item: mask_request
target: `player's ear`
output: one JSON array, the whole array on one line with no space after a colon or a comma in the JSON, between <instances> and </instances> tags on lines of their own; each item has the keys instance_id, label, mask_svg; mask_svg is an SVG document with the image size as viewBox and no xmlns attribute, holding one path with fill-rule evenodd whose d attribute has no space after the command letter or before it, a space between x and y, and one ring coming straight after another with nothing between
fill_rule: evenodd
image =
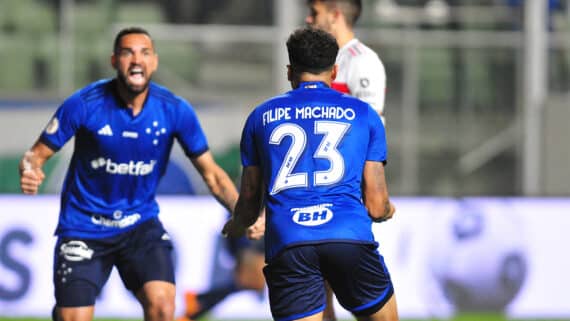
<instances>
[{"instance_id":1,"label":"player's ear","mask_svg":"<svg viewBox=\"0 0 570 321\"><path fill-rule=\"evenodd\" d=\"M159 57L157 53L154 53L153 66L153 72L157 70L159 63Z\"/></svg>"},{"instance_id":2,"label":"player's ear","mask_svg":"<svg viewBox=\"0 0 570 321\"><path fill-rule=\"evenodd\" d=\"M331 72L331 81L334 81L336 79L338 71L338 65L336 64L334 64L332 69Z\"/></svg>"},{"instance_id":3,"label":"player's ear","mask_svg":"<svg viewBox=\"0 0 570 321\"><path fill-rule=\"evenodd\" d=\"M115 53L113 52L111 55L110 60L111 66L115 69L117 69L117 57Z\"/></svg>"},{"instance_id":4,"label":"player's ear","mask_svg":"<svg viewBox=\"0 0 570 321\"><path fill-rule=\"evenodd\" d=\"M292 76L291 65L289 65L291 64L287 65L287 79L288 81L292 81Z\"/></svg>"},{"instance_id":5,"label":"player's ear","mask_svg":"<svg viewBox=\"0 0 570 321\"><path fill-rule=\"evenodd\" d=\"M339 7L334 7L331 11L331 12L333 18L333 22L335 22L340 21L338 20L342 18L342 12Z\"/></svg>"}]
</instances>

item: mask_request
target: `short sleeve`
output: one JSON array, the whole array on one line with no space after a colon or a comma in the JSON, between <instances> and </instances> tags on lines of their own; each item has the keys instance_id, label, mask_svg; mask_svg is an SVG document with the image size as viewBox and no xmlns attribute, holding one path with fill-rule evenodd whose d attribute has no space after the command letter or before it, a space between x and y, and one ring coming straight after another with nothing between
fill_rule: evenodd
<instances>
[{"instance_id":1,"label":"short sleeve","mask_svg":"<svg viewBox=\"0 0 570 321\"><path fill-rule=\"evenodd\" d=\"M367 160L370 161L387 162L387 143L386 139L385 130L379 115L369 106L368 111L368 125L370 136L369 144L367 154Z\"/></svg>"},{"instance_id":2,"label":"short sleeve","mask_svg":"<svg viewBox=\"0 0 570 321\"><path fill-rule=\"evenodd\" d=\"M258 149L256 145L255 126L255 111L249 115L247 119L243 129L240 144L240 151L242 164L244 167L251 166L259 166L259 160Z\"/></svg>"},{"instance_id":3,"label":"short sleeve","mask_svg":"<svg viewBox=\"0 0 570 321\"><path fill-rule=\"evenodd\" d=\"M200 155L207 151L209 148L207 140L198 118L194 110L190 104L183 100L181 100L176 109L175 118L175 136L179 142L187 156L192 158Z\"/></svg>"},{"instance_id":4,"label":"short sleeve","mask_svg":"<svg viewBox=\"0 0 570 321\"><path fill-rule=\"evenodd\" d=\"M55 113L43 131L40 137L40 141L45 144L53 150L57 151L63 147L67 141L71 139L84 122L85 115L86 113L84 105L79 94L74 94L64 101Z\"/></svg>"}]
</instances>

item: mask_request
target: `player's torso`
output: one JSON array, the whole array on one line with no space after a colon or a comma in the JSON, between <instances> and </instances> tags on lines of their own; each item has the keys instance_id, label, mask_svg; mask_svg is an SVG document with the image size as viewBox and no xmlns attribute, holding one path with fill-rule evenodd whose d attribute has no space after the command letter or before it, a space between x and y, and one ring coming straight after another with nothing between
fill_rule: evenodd
<instances>
[{"instance_id":1,"label":"player's torso","mask_svg":"<svg viewBox=\"0 0 570 321\"><path fill-rule=\"evenodd\" d=\"M117 96L113 89L114 83L102 81L93 84L75 94L59 108L54 119L59 119L61 130L53 129L47 130L43 137L45 141L57 147L62 146L69 137L75 136L75 148L63 188L62 195L62 203L57 231L57 235L99 238L119 234L158 215L159 210L155 197L157 185L166 167L174 138L180 139L180 135L184 135L184 145L190 153L199 153L208 147L191 106L172 94L164 88L151 83L148 96L140 113L134 115ZM183 124L185 130L180 130L179 122Z\"/></svg>"},{"instance_id":2,"label":"player's torso","mask_svg":"<svg viewBox=\"0 0 570 321\"><path fill-rule=\"evenodd\" d=\"M92 175L107 180L121 180L122 178L135 177L141 178L147 176L159 176L164 156L172 144L171 126L170 121L162 107L158 104L146 104L139 115L133 116L130 109L118 105L113 97L107 97L103 103L91 109L92 114L76 134L76 157L83 169Z\"/></svg>"},{"instance_id":3,"label":"player's torso","mask_svg":"<svg viewBox=\"0 0 570 321\"><path fill-rule=\"evenodd\" d=\"M169 109L160 99L149 95L141 112L136 116L117 99L115 95L107 93L103 95L84 96L83 107L87 112L75 134L75 148L62 193L62 208L59 229L74 230L79 226L88 231L100 229L102 225L109 230L125 228L154 216L158 215L158 207L154 198L156 188L165 168L173 141L174 118Z\"/></svg>"},{"instance_id":4,"label":"player's torso","mask_svg":"<svg viewBox=\"0 0 570 321\"><path fill-rule=\"evenodd\" d=\"M275 236L280 240L273 243L270 236L270 254L285 244L326 239L368 239L366 228L361 231L346 233L346 226L362 224L366 227L371 223L361 202L360 186L363 167L366 157L369 138L367 117L369 109L367 105L350 97L343 96L327 87L322 83L302 83L316 88L299 89L292 92L289 98L278 102L260 114L262 129L257 138L263 165L264 179L267 185L266 205L269 213L268 234Z\"/></svg>"}]
</instances>

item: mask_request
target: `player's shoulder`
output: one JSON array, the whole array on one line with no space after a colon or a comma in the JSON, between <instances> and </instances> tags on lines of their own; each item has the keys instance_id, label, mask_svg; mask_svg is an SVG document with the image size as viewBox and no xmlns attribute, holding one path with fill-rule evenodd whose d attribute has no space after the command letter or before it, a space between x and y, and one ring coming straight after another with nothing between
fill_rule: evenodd
<instances>
[{"instance_id":1,"label":"player's shoulder","mask_svg":"<svg viewBox=\"0 0 570 321\"><path fill-rule=\"evenodd\" d=\"M367 110L370 105L366 102L350 94L342 93L338 100L339 105L344 106L349 106L359 108L363 110Z\"/></svg>"},{"instance_id":2,"label":"player's shoulder","mask_svg":"<svg viewBox=\"0 0 570 321\"><path fill-rule=\"evenodd\" d=\"M61 108L68 110L79 111L84 110L88 113L93 112L93 108L102 105L101 101L104 101L106 96L110 91L111 79L103 79L91 83L77 90L63 101Z\"/></svg>"},{"instance_id":3,"label":"player's shoulder","mask_svg":"<svg viewBox=\"0 0 570 321\"><path fill-rule=\"evenodd\" d=\"M171 90L164 86L154 82L150 82L149 87L149 94L154 98L158 99L164 103L173 105L188 104L188 102L183 98L173 93Z\"/></svg>"},{"instance_id":4,"label":"player's shoulder","mask_svg":"<svg viewBox=\"0 0 570 321\"><path fill-rule=\"evenodd\" d=\"M267 99L259 104L258 104L256 108L254 108L254 111L259 111L264 110L277 106L283 106L291 104L292 100L292 97L289 92L283 94L271 97Z\"/></svg>"},{"instance_id":5,"label":"player's shoulder","mask_svg":"<svg viewBox=\"0 0 570 321\"><path fill-rule=\"evenodd\" d=\"M194 108L187 100L180 96L175 94L171 90L166 87L161 85L154 82L149 83L149 95L151 99L147 100L152 109L160 109L175 118L179 117L183 114L194 114Z\"/></svg>"},{"instance_id":6,"label":"player's shoulder","mask_svg":"<svg viewBox=\"0 0 570 321\"><path fill-rule=\"evenodd\" d=\"M100 101L105 99L105 97L111 93L112 79L102 79L91 83L75 92L70 98L80 100L84 105L88 105L94 102L96 103Z\"/></svg>"},{"instance_id":7,"label":"player's shoulder","mask_svg":"<svg viewBox=\"0 0 570 321\"><path fill-rule=\"evenodd\" d=\"M350 56L351 60L358 62L359 61L369 63L371 62L376 63L381 63L379 55L371 48L359 40L355 38L349 42L346 46L345 51L346 55Z\"/></svg>"}]
</instances>

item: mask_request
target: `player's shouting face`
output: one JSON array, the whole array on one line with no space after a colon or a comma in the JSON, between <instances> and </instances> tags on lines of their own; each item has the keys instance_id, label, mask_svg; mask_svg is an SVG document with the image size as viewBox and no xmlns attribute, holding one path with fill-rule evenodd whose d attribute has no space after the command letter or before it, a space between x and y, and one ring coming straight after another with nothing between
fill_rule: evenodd
<instances>
[{"instance_id":1,"label":"player's shouting face","mask_svg":"<svg viewBox=\"0 0 570 321\"><path fill-rule=\"evenodd\" d=\"M132 94L139 94L143 92L147 89L150 80L153 73L156 69L158 64L158 57L154 50L153 43L149 36L141 33L126 34L121 38L118 46L112 56L112 64L117 73L118 79L127 90Z\"/></svg>"}]
</instances>

